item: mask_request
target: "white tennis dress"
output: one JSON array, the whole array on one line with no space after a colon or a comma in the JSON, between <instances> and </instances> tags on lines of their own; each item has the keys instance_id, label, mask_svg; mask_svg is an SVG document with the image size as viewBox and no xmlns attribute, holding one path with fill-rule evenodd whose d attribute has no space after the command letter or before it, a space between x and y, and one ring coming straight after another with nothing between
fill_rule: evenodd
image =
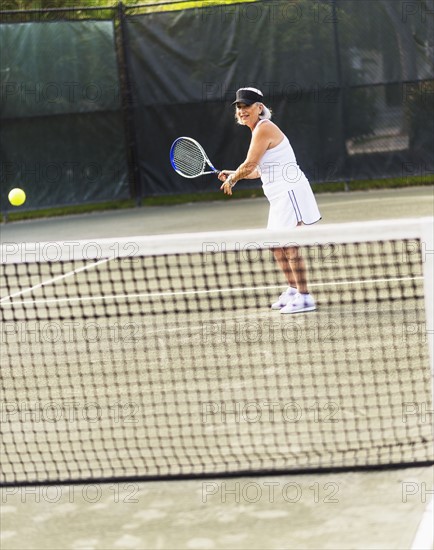
<instances>
[{"instance_id":1,"label":"white tennis dress","mask_svg":"<svg viewBox=\"0 0 434 550\"><path fill-rule=\"evenodd\" d=\"M318 208L317 203L309 182L297 163L295 155L286 135L281 142L273 148L266 151L259 163L259 168L264 193L270 204L270 208L267 229L272 230L286 229L295 227L301 222L308 225L315 223L322 218ZM267 121L264 119L259 121L255 129L262 123Z\"/></svg>"}]
</instances>

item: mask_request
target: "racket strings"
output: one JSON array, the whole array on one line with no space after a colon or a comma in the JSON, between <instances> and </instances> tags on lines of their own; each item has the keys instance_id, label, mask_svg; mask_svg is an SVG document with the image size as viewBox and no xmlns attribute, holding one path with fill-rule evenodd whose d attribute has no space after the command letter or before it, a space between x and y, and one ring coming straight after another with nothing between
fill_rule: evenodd
<instances>
[{"instance_id":1,"label":"racket strings","mask_svg":"<svg viewBox=\"0 0 434 550\"><path fill-rule=\"evenodd\" d=\"M197 146L197 145L187 140L179 140L176 144L173 151L173 161L176 169L186 175L191 176L199 175L205 170L206 161L202 152Z\"/></svg>"}]
</instances>

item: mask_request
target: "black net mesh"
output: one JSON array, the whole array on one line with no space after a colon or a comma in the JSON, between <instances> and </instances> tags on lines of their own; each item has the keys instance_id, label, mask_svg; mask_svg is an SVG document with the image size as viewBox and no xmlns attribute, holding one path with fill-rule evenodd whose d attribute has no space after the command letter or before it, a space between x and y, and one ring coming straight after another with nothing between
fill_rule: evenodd
<instances>
[{"instance_id":1,"label":"black net mesh","mask_svg":"<svg viewBox=\"0 0 434 550\"><path fill-rule=\"evenodd\" d=\"M432 408L431 384L424 299L422 245L417 238L363 242L311 244L298 250L307 262L310 290L318 305L315 312L285 315L269 308L286 285L270 249L260 247L254 240L226 251L224 234L220 242L206 236L197 252L143 255L129 242L126 258L2 264L2 482L9 484L78 481L97 479L196 476L399 465L432 462L432 424L421 412ZM118 254L118 243L112 243L112 256ZM89 242L89 252L99 245Z\"/></svg>"}]
</instances>

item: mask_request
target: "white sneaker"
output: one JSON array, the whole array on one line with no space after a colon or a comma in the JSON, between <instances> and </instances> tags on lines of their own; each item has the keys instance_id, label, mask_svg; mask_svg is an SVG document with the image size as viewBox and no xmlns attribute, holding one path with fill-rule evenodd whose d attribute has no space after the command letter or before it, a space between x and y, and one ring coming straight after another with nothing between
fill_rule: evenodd
<instances>
[{"instance_id":1,"label":"white sneaker","mask_svg":"<svg viewBox=\"0 0 434 550\"><path fill-rule=\"evenodd\" d=\"M291 313L296 313L312 311L316 309L315 301L310 294L303 294L297 293L289 303L284 307L280 309L280 313L284 314Z\"/></svg>"},{"instance_id":2,"label":"white sneaker","mask_svg":"<svg viewBox=\"0 0 434 550\"><path fill-rule=\"evenodd\" d=\"M297 293L297 289L292 287L288 287L279 297L279 298L276 302L271 305L271 309L276 310L280 310L289 303L292 299Z\"/></svg>"}]
</instances>

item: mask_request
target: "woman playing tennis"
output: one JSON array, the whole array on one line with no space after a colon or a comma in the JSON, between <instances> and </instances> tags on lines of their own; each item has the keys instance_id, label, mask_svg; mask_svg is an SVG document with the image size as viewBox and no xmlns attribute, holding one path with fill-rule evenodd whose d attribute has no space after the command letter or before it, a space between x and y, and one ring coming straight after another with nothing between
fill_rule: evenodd
<instances>
[{"instance_id":1,"label":"woman playing tennis","mask_svg":"<svg viewBox=\"0 0 434 550\"><path fill-rule=\"evenodd\" d=\"M221 187L225 194L232 195L232 187L241 179L261 178L264 192L270 203L270 209L267 229L274 230L290 229L303 224L312 224L322 219L308 180L298 165L292 148L287 137L271 120L271 111L263 104L263 93L257 89L248 87L239 89L236 93L236 99L233 103L236 107L236 122L248 126L253 134L246 160L235 170L222 170L218 177L223 183ZM271 307L283 313L295 313L311 311L316 309L315 301L308 291L305 263L297 246L277 248L272 251L287 280L289 286Z\"/></svg>"}]
</instances>

